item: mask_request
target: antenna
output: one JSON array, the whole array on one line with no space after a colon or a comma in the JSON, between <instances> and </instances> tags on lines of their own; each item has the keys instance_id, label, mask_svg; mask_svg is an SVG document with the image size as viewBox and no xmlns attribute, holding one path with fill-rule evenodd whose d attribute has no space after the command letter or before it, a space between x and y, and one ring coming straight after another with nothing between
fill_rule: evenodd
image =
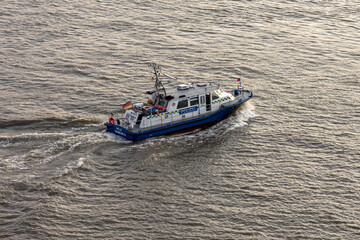
<instances>
[{"instance_id":1,"label":"antenna","mask_svg":"<svg viewBox=\"0 0 360 240\"><path fill-rule=\"evenodd\" d=\"M155 79L156 77L155 82L155 88L158 95L160 94L160 91L163 91L165 96L166 96L166 91L163 84L160 79L161 72L161 68L158 66L157 65L157 64L153 62L153 63L150 64L150 68L151 67L154 69Z\"/></svg>"}]
</instances>

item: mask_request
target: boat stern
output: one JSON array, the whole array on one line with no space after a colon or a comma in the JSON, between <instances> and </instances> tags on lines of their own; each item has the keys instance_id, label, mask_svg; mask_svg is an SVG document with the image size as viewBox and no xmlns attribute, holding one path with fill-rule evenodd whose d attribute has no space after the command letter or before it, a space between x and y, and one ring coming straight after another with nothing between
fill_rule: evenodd
<instances>
[{"instance_id":1,"label":"boat stern","mask_svg":"<svg viewBox=\"0 0 360 240\"><path fill-rule=\"evenodd\" d=\"M129 140L137 140L134 138L136 138L134 134L131 134L131 132L123 127L110 122L106 122L103 124L107 127L106 131L109 132L113 133L117 135L119 135Z\"/></svg>"}]
</instances>

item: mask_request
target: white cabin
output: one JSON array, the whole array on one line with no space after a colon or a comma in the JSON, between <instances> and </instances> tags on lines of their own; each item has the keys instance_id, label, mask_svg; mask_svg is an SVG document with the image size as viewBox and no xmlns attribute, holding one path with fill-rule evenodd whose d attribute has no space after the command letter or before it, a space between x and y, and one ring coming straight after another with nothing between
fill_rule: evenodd
<instances>
[{"instance_id":1,"label":"white cabin","mask_svg":"<svg viewBox=\"0 0 360 240\"><path fill-rule=\"evenodd\" d=\"M223 91L221 90L219 85L214 83L208 82L210 83L204 83L182 84L173 89L170 89L165 96L156 92L151 94L150 97L152 104L136 104L131 110L127 110L125 114L125 120L127 123L129 129L137 129L140 131L159 126L169 125L173 123L184 121L214 112L220 109L221 105L225 104L234 100L235 99L232 93Z\"/></svg>"}]
</instances>

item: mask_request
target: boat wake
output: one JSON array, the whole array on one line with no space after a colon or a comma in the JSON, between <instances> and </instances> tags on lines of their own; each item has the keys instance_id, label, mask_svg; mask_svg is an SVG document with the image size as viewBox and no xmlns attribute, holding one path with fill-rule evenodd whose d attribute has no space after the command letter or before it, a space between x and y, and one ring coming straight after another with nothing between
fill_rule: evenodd
<instances>
[{"instance_id":1,"label":"boat wake","mask_svg":"<svg viewBox=\"0 0 360 240\"><path fill-rule=\"evenodd\" d=\"M57 123L53 128L36 128L36 131L30 131L33 129L24 129L25 133L19 134L13 134L13 130L8 131L0 134L0 173L4 171L8 173L13 171L19 175L15 180L24 177L21 173L31 176L36 177L41 171L46 169L51 171L66 172L73 168L77 168L83 165L87 152L93 147L99 144L109 142L121 143L126 141L110 135L103 130L103 123L90 121L79 121L83 123L81 126L77 120L77 124L72 125L64 122L68 127L59 132L56 131L59 127ZM49 123L40 123L43 125L49 125Z\"/></svg>"},{"instance_id":2,"label":"boat wake","mask_svg":"<svg viewBox=\"0 0 360 240\"><path fill-rule=\"evenodd\" d=\"M161 136L134 143L114 134L103 131L103 123L88 121L82 121L82 125L76 124L74 126L64 123L67 127L60 132L47 132L46 129L38 129L32 132L28 129L26 133L11 135L11 131L7 134L0 135L0 173L3 171L22 171L28 173L28 176L36 177L43 171L51 170L59 175L67 174L73 170L83 166L87 159L87 155L95 148L103 145L114 144L118 151L130 151L133 149L140 149L143 151L159 148L159 154L161 151L161 147L165 144L173 146L174 151L179 147L179 143L191 146L203 142L210 141L218 138L229 132L246 126L249 119L256 117L254 105L250 101L242 105L239 110L227 119L205 130L198 130L191 132L182 134L167 136ZM19 175L18 179L24 176Z\"/></svg>"}]
</instances>

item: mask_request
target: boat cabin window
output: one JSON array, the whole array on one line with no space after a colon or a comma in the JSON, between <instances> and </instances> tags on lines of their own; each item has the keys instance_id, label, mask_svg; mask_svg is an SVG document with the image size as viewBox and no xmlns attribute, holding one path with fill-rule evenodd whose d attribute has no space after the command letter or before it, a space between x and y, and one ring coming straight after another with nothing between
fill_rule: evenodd
<instances>
[{"instance_id":1,"label":"boat cabin window","mask_svg":"<svg viewBox=\"0 0 360 240\"><path fill-rule=\"evenodd\" d=\"M205 104L205 95L201 95L203 96L200 96L200 104Z\"/></svg>"},{"instance_id":2,"label":"boat cabin window","mask_svg":"<svg viewBox=\"0 0 360 240\"><path fill-rule=\"evenodd\" d=\"M198 97L194 97L196 98L191 98L190 101L190 106L198 105L199 104L199 100Z\"/></svg>"},{"instance_id":3,"label":"boat cabin window","mask_svg":"<svg viewBox=\"0 0 360 240\"><path fill-rule=\"evenodd\" d=\"M214 92L212 94L212 100L215 100L219 98L218 94Z\"/></svg>"},{"instance_id":4,"label":"boat cabin window","mask_svg":"<svg viewBox=\"0 0 360 240\"><path fill-rule=\"evenodd\" d=\"M188 100L186 99L184 100L180 100L178 103L177 109L188 107Z\"/></svg>"}]
</instances>

